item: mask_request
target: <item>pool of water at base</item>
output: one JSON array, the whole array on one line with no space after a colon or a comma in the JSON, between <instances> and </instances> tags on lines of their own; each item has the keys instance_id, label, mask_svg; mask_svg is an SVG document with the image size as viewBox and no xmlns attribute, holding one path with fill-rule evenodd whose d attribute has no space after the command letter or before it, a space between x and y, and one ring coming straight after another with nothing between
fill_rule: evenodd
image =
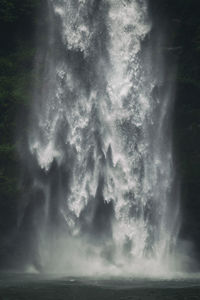
<instances>
[{"instance_id":1,"label":"pool of water at base","mask_svg":"<svg viewBox=\"0 0 200 300\"><path fill-rule=\"evenodd\" d=\"M195 300L200 299L200 276L196 275L194 276L169 279L129 278L117 278L113 277L107 278L98 277L94 278L83 278L53 275L48 275L9 273L0 273L0 300Z\"/></svg>"}]
</instances>

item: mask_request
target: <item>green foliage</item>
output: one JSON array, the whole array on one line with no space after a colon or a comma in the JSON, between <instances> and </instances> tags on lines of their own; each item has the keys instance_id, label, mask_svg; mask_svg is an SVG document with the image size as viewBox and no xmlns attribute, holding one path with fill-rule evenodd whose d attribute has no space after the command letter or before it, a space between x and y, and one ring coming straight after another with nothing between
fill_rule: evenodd
<instances>
[{"instance_id":1,"label":"green foliage","mask_svg":"<svg viewBox=\"0 0 200 300\"><path fill-rule=\"evenodd\" d=\"M17 16L15 12L16 6L16 1L1 0L0 7L0 20L7 23L14 22L17 18Z\"/></svg>"},{"instance_id":2,"label":"green foliage","mask_svg":"<svg viewBox=\"0 0 200 300\"><path fill-rule=\"evenodd\" d=\"M30 102L30 89L32 78L34 57L35 53L34 42L34 31L36 20L36 10L42 1L38 0L0 0L0 32L1 36L0 59L0 243L3 237L16 226L16 212L18 208L18 203L20 195L19 184L19 160L16 149L16 134L19 120L17 117L19 111L25 119L27 108Z\"/></svg>"},{"instance_id":3,"label":"green foliage","mask_svg":"<svg viewBox=\"0 0 200 300\"><path fill-rule=\"evenodd\" d=\"M40 2L39 0L1 0L0 5L0 21L6 23L13 23L19 21L20 17L32 17L34 9L37 8Z\"/></svg>"}]
</instances>

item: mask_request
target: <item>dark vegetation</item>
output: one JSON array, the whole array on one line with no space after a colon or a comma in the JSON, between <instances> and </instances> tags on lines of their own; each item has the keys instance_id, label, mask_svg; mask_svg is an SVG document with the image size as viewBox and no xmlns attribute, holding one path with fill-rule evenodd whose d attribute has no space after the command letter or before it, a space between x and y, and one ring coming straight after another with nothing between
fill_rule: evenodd
<instances>
[{"instance_id":1,"label":"dark vegetation","mask_svg":"<svg viewBox=\"0 0 200 300\"><path fill-rule=\"evenodd\" d=\"M22 125L19 134L18 129L22 120L27 117L31 98L30 92L33 79L33 70L35 50L36 28L43 26L45 22L43 18L38 18L38 12L47 0L0 0L0 7L0 267L5 264L5 258L12 247L9 245L17 227L17 211L21 193L18 186L19 168L19 158L16 151L19 140L23 138L26 129ZM200 5L199 0L150 0L151 10L157 21L164 20L169 31L170 37L170 44L166 46L166 51L172 52L178 64L176 88L176 96L174 116L174 139L177 156L177 168L181 178L181 190L182 224L181 237L187 240L195 241L196 254L200 253L200 180Z\"/></svg>"},{"instance_id":2,"label":"dark vegetation","mask_svg":"<svg viewBox=\"0 0 200 300\"><path fill-rule=\"evenodd\" d=\"M20 191L18 183L19 173L19 158L16 151L19 140L24 134L24 128L19 135L18 130L21 120L26 118L30 101L30 94L33 71L35 48L35 30L39 21L36 17L36 12L43 1L37 0L1 0L0 3L0 266L4 265L8 253L12 248L10 244L13 242L13 237L17 228L17 217L18 201L20 201ZM14 254L10 253L11 257Z\"/></svg>"}]
</instances>

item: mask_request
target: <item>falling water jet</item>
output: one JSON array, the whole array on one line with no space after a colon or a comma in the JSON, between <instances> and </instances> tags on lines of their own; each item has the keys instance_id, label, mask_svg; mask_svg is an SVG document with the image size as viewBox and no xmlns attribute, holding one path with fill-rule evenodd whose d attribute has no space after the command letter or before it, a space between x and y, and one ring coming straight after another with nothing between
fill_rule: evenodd
<instances>
[{"instance_id":1,"label":"falling water jet","mask_svg":"<svg viewBox=\"0 0 200 300\"><path fill-rule=\"evenodd\" d=\"M174 197L175 191L174 183L175 175L173 164L173 153L171 129L171 109L173 105L173 86L160 45L161 35L156 36L152 42L152 26L149 15L147 1L143 0L124 1L114 0L95 1L91 0L48 0L49 11L47 45L39 47L40 65L36 62L36 72L40 81L35 85L28 141L28 152L35 168L30 168L31 186L32 193L39 189L44 197L42 217L32 216L36 220L34 229L37 237L33 242L41 268L49 272L55 271L78 275L106 274L117 275L159 275L170 271L173 252L178 232L178 197ZM46 53L42 57L41 67L41 53Z\"/></svg>"}]
</instances>

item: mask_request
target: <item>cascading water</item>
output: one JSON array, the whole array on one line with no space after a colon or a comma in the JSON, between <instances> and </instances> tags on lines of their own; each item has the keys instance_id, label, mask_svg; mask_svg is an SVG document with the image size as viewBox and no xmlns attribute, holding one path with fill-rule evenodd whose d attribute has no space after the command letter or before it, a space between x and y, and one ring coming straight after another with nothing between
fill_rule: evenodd
<instances>
[{"instance_id":1,"label":"cascading water","mask_svg":"<svg viewBox=\"0 0 200 300\"><path fill-rule=\"evenodd\" d=\"M114 274L148 273L158 272L167 260L176 241L176 229L178 207L173 184L174 180L173 160L171 140L171 120L170 116L173 99L173 91L170 79L170 70L166 68L163 57L160 36L152 37L147 2L142 0L48 0L49 12L49 26L47 44L39 49L37 59L37 67L38 81L35 88L28 142L31 160L32 191L38 191L43 201L40 207L40 218L34 215L37 234L36 244L42 267L46 270L60 271L72 274L97 274L101 273Z\"/></svg>"}]
</instances>

